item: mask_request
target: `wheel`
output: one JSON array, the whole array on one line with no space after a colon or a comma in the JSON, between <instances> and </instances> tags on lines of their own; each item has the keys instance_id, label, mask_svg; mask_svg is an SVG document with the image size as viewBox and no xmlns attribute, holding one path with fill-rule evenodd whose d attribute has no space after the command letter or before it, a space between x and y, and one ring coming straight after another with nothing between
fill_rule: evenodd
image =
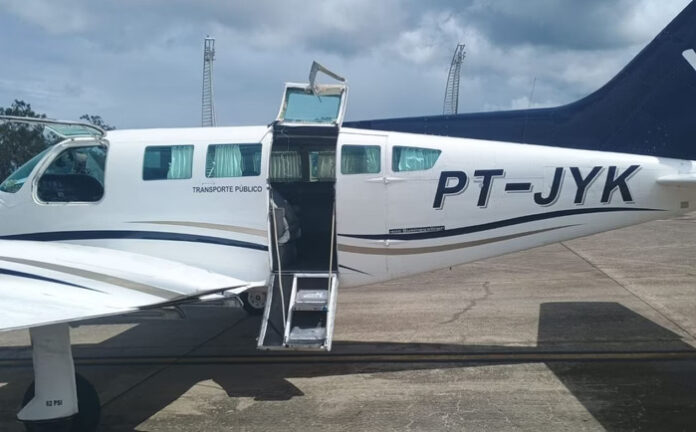
<instances>
[{"instance_id":1,"label":"wheel","mask_svg":"<svg viewBox=\"0 0 696 432\"><path fill-rule=\"evenodd\" d=\"M38 422L25 422L24 424L27 431L32 432L91 432L96 431L99 423L101 408L99 397L95 389L88 380L76 373L76 379L78 403L78 408L79 412L71 418L54 421ZM34 382L32 382L25 393L22 404L22 408L33 399L35 391Z\"/></svg>"},{"instance_id":2,"label":"wheel","mask_svg":"<svg viewBox=\"0 0 696 432\"><path fill-rule=\"evenodd\" d=\"M240 299L242 300L244 310L248 313L252 315L260 315L264 312L266 301L266 292L262 290L254 290L245 292L240 295Z\"/></svg>"}]
</instances>

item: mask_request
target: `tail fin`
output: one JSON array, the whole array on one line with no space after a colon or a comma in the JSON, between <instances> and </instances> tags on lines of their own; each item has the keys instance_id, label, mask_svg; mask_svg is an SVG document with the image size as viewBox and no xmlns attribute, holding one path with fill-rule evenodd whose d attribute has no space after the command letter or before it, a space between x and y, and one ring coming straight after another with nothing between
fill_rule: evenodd
<instances>
[{"instance_id":1,"label":"tail fin","mask_svg":"<svg viewBox=\"0 0 696 432\"><path fill-rule=\"evenodd\" d=\"M683 159L696 159L696 51L696 2L691 2L674 20L615 77L595 93L569 105L553 108L438 116L375 120L343 123L348 127L408 132L536 144L544 145L650 155Z\"/></svg>"}]
</instances>

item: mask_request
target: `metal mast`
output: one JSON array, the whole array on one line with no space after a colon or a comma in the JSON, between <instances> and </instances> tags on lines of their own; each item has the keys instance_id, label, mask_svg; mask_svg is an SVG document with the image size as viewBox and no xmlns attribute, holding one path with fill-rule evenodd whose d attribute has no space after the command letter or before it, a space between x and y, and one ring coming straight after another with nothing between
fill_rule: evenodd
<instances>
[{"instance_id":1,"label":"metal mast","mask_svg":"<svg viewBox=\"0 0 696 432\"><path fill-rule=\"evenodd\" d=\"M464 50L465 44L459 43L456 48L454 53L449 71L446 88L443 106L443 115L457 114L458 110L459 87L460 79L461 65L465 54Z\"/></svg>"},{"instance_id":2,"label":"metal mast","mask_svg":"<svg viewBox=\"0 0 696 432\"><path fill-rule=\"evenodd\" d=\"M213 63L215 56L215 39L207 35L204 41L204 53L202 99L202 126L205 127L215 126L216 122L213 89Z\"/></svg>"}]
</instances>

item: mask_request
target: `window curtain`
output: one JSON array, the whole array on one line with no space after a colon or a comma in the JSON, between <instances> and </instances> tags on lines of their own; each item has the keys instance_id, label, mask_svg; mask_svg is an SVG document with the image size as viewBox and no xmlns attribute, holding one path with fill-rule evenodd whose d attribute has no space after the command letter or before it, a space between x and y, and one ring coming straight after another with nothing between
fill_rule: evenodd
<instances>
[{"instance_id":1,"label":"window curtain","mask_svg":"<svg viewBox=\"0 0 696 432\"><path fill-rule=\"evenodd\" d=\"M362 156L362 152L352 151L354 150L349 151L344 146L341 159L341 172L344 174L355 174L364 172L364 159Z\"/></svg>"},{"instance_id":2,"label":"window curtain","mask_svg":"<svg viewBox=\"0 0 696 432\"><path fill-rule=\"evenodd\" d=\"M271 153L271 168L270 173L272 179L283 180L288 180L301 179L302 177L301 164L301 159L299 153L292 151L280 151Z\"/></svg>"},{"instance_id":3,"label":"window curtain","mask_svg":"<svg viewBox=\"0 0 696 432\"><path fill-rule=\"evenodd\" d=\"M426 170L432 167L440 156L440 150L425 149L421 148L400 147L398 153L398 161L396 171L411 171Z\"/></svg>"},{"instance_id":4,"label":"window curtain","mask_svg":"<svg viewBox=\"0 0 696 432\"><path fill-rule=\"evenodd\" d=\"M374 146L349 146L347 145L343 147L341 159L341 172L345 174L380 173L380 147Z\"/></svg>"},{"instance_id":5,"label":"window curtain","mask_svg":"<svg viewBox=\"0 0 696 432\"><path fill-rule=\"evenodd\" d=\"M187 179L192 177L192 168L193 146L173 146L171 149L171 158L167 175L167 179Z\"/></svg>"},{"instance_id":6,"label":"window curtain","mask_svg":"<svg viewBox=\"0 0 696 432\"><path fill-rule=\"evenodd\" d=\"M335 178L335 153L331 151L321 151L323 152L318 152L316 161L317 165L317 178L324 180L330 180Z\"/></svg>"},{"instance_id":7,"label":"window curtain","mask_svg":"<svg viewBox=\"0 0 696 432\"><path fill-rule=\"evenodd\" d=\"M380 173L380 148L372 146L365 148L366 160L366 173Z\"/></svg>"},{"instance_id":8,"label":"window curtain","mask_svg":"<svg viewBox=\"0 0 696 432\"><path fill-rule=\"evenodd\" d=\"M253 152L253 166L254 172L256 175L260 174L261 170L262 150L261 145L258 145L258 151Z\"/></svg>"},{"instance_id":9,"label":"window curtain","mask_svg":"<svg viewBox=\"0 0 696 432\"><path fill-rule=\"evenodd\" d=\"M208 177L240 177L243 175L242 156L239 145L231 144L227 144L225 145L216 145L211 173Z\"/></svg>"}]
</instances>

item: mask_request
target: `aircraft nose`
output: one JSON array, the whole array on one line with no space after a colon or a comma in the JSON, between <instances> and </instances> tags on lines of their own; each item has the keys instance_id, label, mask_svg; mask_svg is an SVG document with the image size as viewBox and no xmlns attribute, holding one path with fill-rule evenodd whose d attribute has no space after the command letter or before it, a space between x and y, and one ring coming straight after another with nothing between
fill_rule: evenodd
<instances>
[{"instance_id":1,"label":"aircraft nose","mask_svg":"<svg viewBox=\"0 0 696 432\"><path fill-rule=\"evenodd\" d=\"M8 228L7 228L9 224L7 223L11 217L8 211L10 209L10 205L4 197L0 196L0 237L8 234Z\"/></svg>"},{"instance_id":2,"label":"aircraft nose","mask_svg":"<svg viewBox=\"0 0 696 432\"><path fill-rule=\"evenodd\" d=\"M5 210L9 208L10 206L8 202L2 197L2 193L0 193L0 222L5 213ZM3 224L0 224L0 228L1 230L1 225Z\"/></svg>"},{"instance_id":3,"label":"aircraft nose","mask_svg":"<svg viewBox=\"0 0 696 432\"><path fill-rule=\"evenodd\" d=\"M7 223L4 223L7 217L6 212L7 214L6 209L7 207L4 201L0 198L0 236L3 235L5 230L3 229L6 224Z\"/></svg>"}]
</instances>

